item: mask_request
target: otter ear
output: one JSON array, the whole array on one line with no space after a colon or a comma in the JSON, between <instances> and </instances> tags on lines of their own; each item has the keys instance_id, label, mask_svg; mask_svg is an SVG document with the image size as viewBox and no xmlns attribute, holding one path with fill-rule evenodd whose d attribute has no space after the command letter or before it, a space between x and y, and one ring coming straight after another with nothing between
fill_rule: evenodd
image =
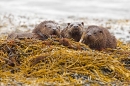
<instances>
[{"instance_id":1,"label":"otter ear","mask_svg":"<svg viewBox=\"0 0 130 86\"><path fill-rule=\"evenodd\" d=\"M62 27L58 26L57 25L58 28L56 29L60 29Z\"/></svg>"},{"instance_id":2,"label":"otter ear","mask_svg":"<svg viewBox=\"0 0 130 86\"><path fill-rule=\"evenodd\" d=\"M84 22L82 22L81 23L84 27Z\"/></svg>"},{"instance_id":3,"label":"otter ear","mask_svg":"<svg viewBox=\"0 0 130 86\"><path fill-rule=\"evenodd\" d=\"M70 24L71 23L67 23L67 27L65 28L68 28Z\"/></svg>"},{"instance_id":4,"label":"otter ear","mask_svg":"<svg viewBox=\"0 0 130 86\"><path fill-rule=\"evenodd\" d=\"M91 26L88 26L87 29L91 28Z\"/></svg>"},{"instance_id":5,"label":"otter ear","mask_svg":"<svg viewBox=\"0 0 130 86\"><path fill-rule=\"evenodd\" d=\"M67 23L68 27L70 24L71 23Z\"/></svg>"}]
</instances>

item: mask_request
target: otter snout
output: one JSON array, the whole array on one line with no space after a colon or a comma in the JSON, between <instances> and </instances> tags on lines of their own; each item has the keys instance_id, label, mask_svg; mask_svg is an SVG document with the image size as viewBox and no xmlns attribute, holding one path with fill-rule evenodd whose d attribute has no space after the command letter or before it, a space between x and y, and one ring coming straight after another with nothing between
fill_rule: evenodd
<instances>
[{"instance_id":1,"label":"otter snout","mask_svg":"<svg viewBox=\"0 0 130 86\"><path fill-rule=\"evenodd\" d=\"M78 29L78 26L74 26L75 29Z\"/></svg>"},{"instance_id":2,"label":"otter snout","mask_svg":"<svg viewBox=\"0 0 130 86\"><path fill-rule=\"evenodd\" d=\"M56 29L52 29L52 35L56 35Z\"/></svg>"},{"instance_id":3,"label":"otter snout","mask_svg":"<svg viewBox=\"0 0 130 86\"><path fill-rule=\"evenodd\" d=\"M57 29L52 29L52 31L51 35L57 35L59 38L60 35L60 31Z\"/></svg>"},{"instance_id":4,"label":"otter snout","mask_svg":"<svg viewBox=\"0 0 130 86\"><path fill-rule=\"evenodd\" d=\"M56 27L52 27L52 30L56 30L57 28Z\"/></svg>"},{"instance_id":5,"label":"otter snout","mask_svg":"<svg viewBox=\"0 0 130 86\"><path fill-rule=\"evenodd\" d=\"M87 33L87 35L89 38L92 34L91 33Z\"/></svg>"}]
</instances>

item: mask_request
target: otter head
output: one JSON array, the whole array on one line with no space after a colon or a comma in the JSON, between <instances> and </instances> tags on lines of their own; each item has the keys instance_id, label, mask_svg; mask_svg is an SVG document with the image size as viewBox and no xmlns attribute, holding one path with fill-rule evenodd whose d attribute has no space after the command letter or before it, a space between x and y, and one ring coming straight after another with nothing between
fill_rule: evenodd
<instances>
[{"instance_id":1,"label":"otter head","mask_svg":"<svg viewBox=\"0 0 130 86\"><path fill-rule=\"evenodd\" d=\"M59 37L60 37L60 28L57 23L56 23L53 21L43 21L45 22L41 22L33 31L33 33L35 33L39 36L40 36L42 40L48 39L46 38L53 36L51 35L55 35Z\"/></svg>"},{"instance_id":2,"label":"otter head","mask_svg":"<svg viewBox=\"0 0 130 86\"><path fill-rule=\"evenodd\" d=\"M83 27L84 27L84 23L82 22L76 22L72 23L68 23L68 26L67 27L69 31L69 35L70 34L74 36L83 34L82 33Z\"/></svg>"},{"instance_id":3,"label":"otter head","mask_svg":"<svg viewBox=\"0 0 130 86\"><path fill-rule=\"evenodd\" d=\"M86 30L86 31L84 35L83 42L84 40L85 44L89 45L90 47L93 46L93 47L96 46L100 45L101 43L104 39L105 35L103 31L103 28L100 27L95 25L93 25L89 26Z\"/></svg>"},{"instance_id":4,"label":"otter head","mask_svg":"<svg viewBox=\"0 0 130 86\"><path fill-rule=\"evenodd\" d=\"M51 23L47 23L45 24L44 24L43 28L40 29L41 33L47 36L48 37L53 36L51 35L55 35L59 37L60 37L60 28L57 24Z\"/></svg>"}]
</instances>

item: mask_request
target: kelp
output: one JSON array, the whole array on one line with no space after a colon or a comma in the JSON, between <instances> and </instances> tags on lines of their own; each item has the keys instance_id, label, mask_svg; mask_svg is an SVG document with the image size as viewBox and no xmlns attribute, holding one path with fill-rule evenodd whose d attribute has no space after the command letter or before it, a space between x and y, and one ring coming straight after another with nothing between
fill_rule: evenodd
<instances>
[{"instance_id":1,"label":"kelp","mask_svg":"<svg viewBox=\"0 0 130 86\"><path fill-rule=\"evenodd\" d=\"M124 44L118 40L118 44L116 49L108 49L101 51L91 50L88 46L78 42L76 42L70 39L62 38L51 38L49 39L44 41L33 39L24 39L18 40L20 39L10 40L0 40L0 67L1 65L0 72L0 81L1 85L80 85L90 85L94 86L105 85L130 85L130 45L128 44Z\"/></svg>"}]
</instances>

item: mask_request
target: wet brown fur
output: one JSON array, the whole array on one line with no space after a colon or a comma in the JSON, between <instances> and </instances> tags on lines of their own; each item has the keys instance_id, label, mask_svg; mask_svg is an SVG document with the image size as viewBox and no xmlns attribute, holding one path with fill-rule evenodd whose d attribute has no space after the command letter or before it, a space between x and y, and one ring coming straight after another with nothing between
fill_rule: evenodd
<instances>
[{"instance_id":1,"label":"wet brown fur","mask_svg":"<svg viewBox=\"0 0 130 86\"><path fill-rule=\"evenodd\" d=\"M88 27L84 33L83 40L82 42L89 46L91 48L97 50L101 50L107 48L116 48L117 43L116 40L115 36L111 35L109 31L105 28L98 26L94 25L92 25Z\"/></svg>"},{"instance_id":2,"label":"wet brown fur","mask_svg":"<svg viewBox=\"0 0 130 86\"><path fill-rule=\"evenodd\" d=\"M12 32L12 33L8 35L7 40L18 39L31 38L38 38L38 35L37 35L33 33L24 32L18 33Z\"/></svg>"},{"instance_id":3,"label":"wet brown fur","mask_svg":"<svg viewBox=\"0 0 130 86\"><path fill-rule=\"evenodd\" d=\"M64 38L70 38L75 39L73 40L79 42L79 41L81 37L83 32L84 24L83 22L75 22L73 23L68 23L67 27L62 30L61 32L61 36Z\"/></svg>"}]
</instances>

